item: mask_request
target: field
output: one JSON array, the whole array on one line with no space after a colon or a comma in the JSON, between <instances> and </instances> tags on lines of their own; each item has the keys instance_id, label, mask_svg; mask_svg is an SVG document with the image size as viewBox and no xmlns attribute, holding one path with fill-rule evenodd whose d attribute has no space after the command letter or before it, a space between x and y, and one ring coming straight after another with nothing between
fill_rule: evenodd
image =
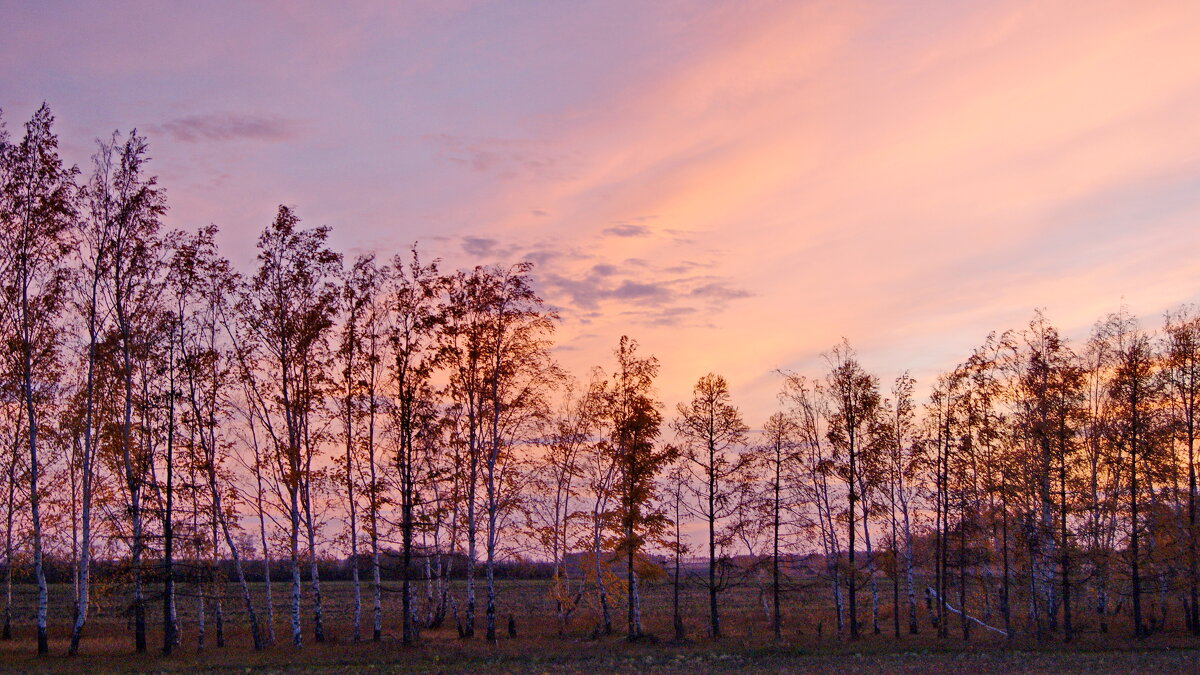
<instances>
[{"instance_id":1,"label":"field","mask_svg":"<svg viewBox=\"0 0 1200 675\"><path fill-rule=\"evenodd\" d=\"M283 584L275 584L277 644L258 654L252 650L234 586L229 586L224 603L227 647L216 648L211 606L208 612L207 648L196 650L196 598L181 594L178 601L184 641L179 651L169 659L158 655L158 598L150 598L151 654L134 656L128 620L116 598L103 598L94 615L80 656L65 657L70 587L52 586L51 656L38 658L33 653L32 616L23 611L14 617L14 640L0 643L0 667L6 671L67 672L191 672L205 670L236 672L652 672L887 672L935 673L944 672L1200 672L1200 642L1177 631L1136 642L1121 634L1102 635L1086 627L1076 642L1066 647L1054 641L1040 644L1021 638L1008 645L998 636L976 632L967 644L957 637L939 641L925 622L920 635L891 638L889 613L881 636L868 634L854 644L837 640L823 597L798 592L787 599L784 640L773 639L757 589L732 589L722 596L724 637L718 641L706 637L706 597L701 588L690 587L685 595L688 642L675 643L671 626L669 584L648 587L643 600L646 640L630 644L619 636L594 636L595 615L586 607L573 618L570 631L559 636L544 581L505 581L500 588L500 641L490 645L481 638L460 640L453 626L423 633L420 645L406 649L398 643L398 596L385 595L384 641L355 644L351 641L352 593L349 583L325 583L328 642L312 643L310 612L303 614L306 645L299 651L288 644ZM370 636L370 597L364 597L364 635ZM624 627L623 602L613 609L617 633ZM511 611L518 631L515 639L506 635L507 616ZM17 590L22 605L31 599L29 586ZM263 587L255 585L261 604Z\"/></svg>"}]
</instances>

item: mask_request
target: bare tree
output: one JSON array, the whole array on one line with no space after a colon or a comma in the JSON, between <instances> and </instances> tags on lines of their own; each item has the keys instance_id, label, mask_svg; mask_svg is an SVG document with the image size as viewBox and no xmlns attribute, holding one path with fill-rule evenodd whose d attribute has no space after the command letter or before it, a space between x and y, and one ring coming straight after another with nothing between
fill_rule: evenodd
<instances>
[{"instance_id":1,"label":"bare tree","mask_svg":"<svg viewBox=\"0 0 1200 675\"><path fill-rule=\"evenodd\" d=\"M796 461L796 449L798 430L795 418L782 412L776 412L764 423L762 431L763 442L759 450L762 457L760 464L767 469L767 484L769 492L769 521L771 532L772 626L775 638L782 638L781 594L781 546L787 506L788 483L792 466Z\"/></svg>"},{"instance_id":2,"label":"bare tree","mask_svg":"<svg viewBox=\"0 0 1200 675\"><path fill-rule=\"evenodd\" d=\"M826 379L832 403L829 433L829 440L844 455L846 463L842 470L842 476L848 487L848 554L850 639L858 639L856 591L858 586L855 548L857 519L855 513L863 485L861 471L861 455L870 443L869 434L880 404L877 379L863 370L848 343L844 341L825 355L830 371ZM864 528L868 518L864 511Z\"/></svg>"},{"instance_id":3,"label":"bare tree","mask_svg":"<svg viewBox=\"0 0 1200 675\"><path fill-rule=\"evenodd\" d=\"M1163 371L1171 404L1174 435L1182 445L1186 454L1187 488L1187 548L1188 584L1187 625L1194 634L1200 634L1200 566L1197 543L1200 532L1197 528L1197 483L1196 460L1197 406L1200 402L1200 316L1193 307L1184 307L1166 317L1165 334L1166 340Z\"/></svg>"},{"instance_id":4,"label":"bare tree","mask_svg":"<svg viewBox=\"0 0 1200 675\"><path fill-rule=\"evenodd\" d=\"M545 450L536 467L533 483L534 491L527 513L532 534L552 563L552 585L550 593L555 602L559 634L564 634L569 620L578 605L583 593L583 585L575 587L563 561L579 531L578 523L584 514L572 510L580 496L584 457L595 427L596 403L591 386L577 395L575 386L568 384L558 410L548 424Z\"/></svg>"},{"instance_id":5,"label":"bare tree","mask_svg":"<svg viewBox=\"0 0 1200 675\"><path fill-rule=\"evenodd\" d=\"M804 500L814 505L816 510L815 525L825 562L835 610L838 636L843 636L845 616L840 572L841 544L835 524L837 495L833 482L838 459L829 440L830 406L828 395L820 381L812 380L796 374L786 374L781 397L788 404L797 423L800 447L798 455L802 479L799 491Z\"/></svg>"},{"instance_id":6,"label":"bare tree","mask_svg":"<svg viewBox=\"0 0 1200 675\"><path fill-rule=\"evenodd\" d=\"M919 457L916 445L915 406L913 399L914 380L905 372L895 380L892 390L893 401L888 402L883 410L887 428L885 434L887 445L888 499L890 508L891 538L896 569L893 578L894 629L897 639L900 634L900 561L902 557L906 586L908 633L918 634L913 547L913 505L916 495L914 487L917 476ZM903 554L899 549L901 536L903 540Z\"/></svg>"},{"instance_id":7,"label":"bare tree","mask_svg":"<svg viewBox=\"0 0 1200 675\"><path fill-rule=\"evenodd\" d=\"M1154 492L1146 487L1147 468L1161 449L1159 435L1162 428L1157 417L1161 414L1162 394L1150 337L1138 327L1135 319L1123 313L1109 317L1114 344L1115 369L1109 386L1115 410L1113 423L1115 439L1128 458L1129 532L1129 561L1134 631L1136 637L1145 637L1148 633L1143 614L1142 540L1145 528L1141 516L1143 492Z\"/></svg>"},{"instance_id":8,"label":"bare tree","mask_svg":"<svg viewBox=\"0 0 1200 675\"><path fill-rule=\"evenodd\" d=\"M690 474L688 467L681 462L673 466L666 477L668 491L667 496L670 501L673 518L674 537L668 546L674 561L672 580L672 616L675 640L680 643L686 639L686 629L682 616L680 600L682 557L690 550L682 535L682 527L686 511L684 506Z\"/></svg>"},{"instance_id":9,"label":"bare tree","mask_svg":"<svg viewBox=\"0 0 1200 675\"><path fill-rule=\"evenodd\" d=\"M694 387L692 401L678 406L678 416L672 427L683 441L683 453L697 474L698 489L694 489L697 514L706 522L708 534L707 543L709 560L708 581L710 628L713 638L721 638L718 596L724 585L724 578L718 579L718 523L732 514L737 502L733 498L737 478L748 466L751 455L742 451L748 430L739 410L731 404L727 383L723 377L711 373L702 377Z\"/></svg>"}]
</instances>

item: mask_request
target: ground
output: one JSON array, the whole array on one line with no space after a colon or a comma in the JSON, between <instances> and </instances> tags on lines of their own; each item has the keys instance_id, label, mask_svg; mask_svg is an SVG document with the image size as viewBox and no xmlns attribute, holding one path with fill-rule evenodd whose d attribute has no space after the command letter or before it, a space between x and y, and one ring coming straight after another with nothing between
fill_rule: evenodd
<instances>
[{"instance_id":1,"label":"ground","mask_svg":"<svg viewBox=\"0 0 1200 675\"><path fill-rule=\"evenodd\" d=\"M385 638L381 643L351 642L352 590L348 583L324 583L328 642L313 644L310 611L304 611L305 646L297 651L288 641L284 584L274 584L276 645L258 654L252 650L234 586L229 586L225 603L227 647L216 648L211 606L207 615L206 649L197 651L196 598L184 587L179 598L184 643L175 656L159 657L158 598L150 598L151 654L132 655L132 635L118 598L102 596L79 657L66 658L70 587L52 587L51 655L35 656L31 614L25 610L15 616L14 640L0 643L0 669L12 672L261 672L550 672L575 673L628 672L696 673L713 672L893 672L930 674L944 672L1089 672L1200 672L1200 640L1175 630L1139 642L1117 632L1101 634L1085 622L1079 637L1072 645L1019 639L1009 645L998 636L976 632L966 644L958 633L939 641L926 623L918 636L891 637L890 613L883 616L882 635L871 634L867 609L867 635L855 643L838 640L822 597L799 591L788 598L785 638L777 642L771 635L757 588L730 589L723 597L725 637L715 641L706 636L706 598L699 587L687 590L684 605L690 641L675 644L670 626L670 587L663 585L648 587L644 601L648 639L631 644L619 636L595 636L591 608L580 609L565 635L559 635L544 581L505 581L500 588L500 641L460 640L452 627L423 632L420 645L408 649L399 644L395 593L385 596ZM370 600L364 585L363 633L369 638ZM512 611L519 634L513 639L506 635L507 612ZM26 608L32 588L19 588L16 601ZM619 601L613 616L618 631L623 627L623 603ZM254 587L261 603L263 586Z\"/></svg>"}]
</instances>

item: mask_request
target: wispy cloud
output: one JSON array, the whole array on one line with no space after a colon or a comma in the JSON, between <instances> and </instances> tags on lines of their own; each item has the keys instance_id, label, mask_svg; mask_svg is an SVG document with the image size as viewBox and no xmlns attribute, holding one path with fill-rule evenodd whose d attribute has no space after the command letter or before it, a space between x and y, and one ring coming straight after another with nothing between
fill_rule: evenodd
<instances>
[{"instance_id":1,"label":"wispy cloud","mask_svg":"<svg viewBox=\"0 0 1200 675\"><path fill-rule=\"evenodd\" d=\"M297 121L275 116L224 112L192 115L171 119L154 126L153 131L165 134L175 140L189 143L211 141L254 140L268 142L282 142L296 140L301 134L301 128Z\"/></svg>"},{"instance_id":2,"label":"wispy cloud","mask_svg":"<svg viewBox=\"0 0 1200 675\"><path fill-rule=\"evenodd\" d=\"M753 294L744 289L732 287L726 283L716 282L712 282L692 289L689 293L689 296L720 301L737 299L749 297Z\"/></svg>"},{"instance_id":3,"label":"wispy cloud","mask_svg":"<svg viewBox=\"0 0 1200 675\"><path fill-rule=\"evenodd\" d=\"M482 257L491 255L496 249L499 242L494 239L482 237L468 236L462 238L462 248L464 252L471 256Z\"/></svg>"},{"instance_id":4,"label":"wispy cloud","mask_svg":"<svg viewBox=\"0 0 1200 675\"><path fill-rule=\"evenodd\" d=\"M512 178L521 175L535 175L547 178L565 178L570 175L572 159L569 154L556 150L550 142L526 139L486 138L467 137L440 133L425 136L425 140L433 144L444 158L453 163L480 173L490 174L504 178ZM544 211L533 209L533 215L545 215Z\"/></svg>"},{"instance_id":5,"label":"wispy cloud","mask_svg":"<svg viewBox=\"0 0 1200 675\"><path fill-rule=\"evenodd\" d=\"M644 326L685 325L703 309L707 310L705 324L711 322L713 315L724 311L729 302L751 297L751 293L735 285L731 280L694 273L695 265L660 267L638 259L629 259L620 263L608 262L595 263L578 272L571 271L575 266L569 265L556 269L543 270L541 282L548 296L557 302L567 305L565 310L587 324L608 312L624 321Z\"/></svg>"},{"instance_id":6,"label":"wispy cloud","mask_svg":"<svg viewBox=\"0 0 1200 675\"><path fill-rule=\"evenodd\" d=\"M607 228L603 230L603 234L619 237L642 237L650 234L649 228L645 225L629 223L624 223Z\"/></svg>"}]
</instances>

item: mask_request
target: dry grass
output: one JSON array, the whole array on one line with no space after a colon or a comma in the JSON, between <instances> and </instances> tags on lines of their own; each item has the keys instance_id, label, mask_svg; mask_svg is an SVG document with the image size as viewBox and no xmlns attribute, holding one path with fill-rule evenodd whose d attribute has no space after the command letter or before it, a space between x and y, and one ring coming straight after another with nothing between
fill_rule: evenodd
<instances>
[{"instance_id":1,"label":"dry grass","mask_svg":"<svg viewBox=\"0 0 1200 675\"><path fill-rule=\"evenodd\" d=\"M831 635L832 617L825 613L825 598L801 592L788 597L787 627L783 641L773 640L756 589L733 589L723 598L725 637L715 641L703 635L706 624L705 595L698 589L689 589L684 599L691 640L681 645L670 640L670 587L659 586L646 589L644 620L650 639L630 644L618 636L592 637L596 617L589 607L580 610L566 635L559 635L544 582L505 581L500 598L502 638L494 645L480 639L460 640L452 627L423 633L420 645L406 649L398 643L397 596L386 596L384 641L351 643L352 592L348 583L325 584L327 629L331 639L323 644L312 644L310 615L304 617L306 646L298 650L287 644L287 617L278 606L275 621L278 644L260 653L253 652L235 595L225 597L227 647L216 648L210 610L206 650L197 652L195 598L180 597L183 646L172 658L158 657L158 604L151 603L151 655L133 655L132 638L120 598L106 598L98 605L80 656L65 658L69 587L53 588L51 656L33 656L32 616L18 616L14 641L0 644L0 668L10 671L75 673L224 671L231 672L687 672L905 672L928 674L943 672L1200 672L1200 641L1174 630L1137 643L1121 634L1102 635L1086 626L1075 644L1036 643L1022 638L1009 645L997 636L976 633L967 644L958 637L938 641L926 623L923 634L894 640L886 631L849 644ZM503 630L509 610L515 614L519 637L509 639ZM369 635L369 598L364 598L364 634ZM614 620L618 633L623 625L623 607L615 607ZM285 588L276 586L277 604Z\"/></svg>"}]
</instances>

